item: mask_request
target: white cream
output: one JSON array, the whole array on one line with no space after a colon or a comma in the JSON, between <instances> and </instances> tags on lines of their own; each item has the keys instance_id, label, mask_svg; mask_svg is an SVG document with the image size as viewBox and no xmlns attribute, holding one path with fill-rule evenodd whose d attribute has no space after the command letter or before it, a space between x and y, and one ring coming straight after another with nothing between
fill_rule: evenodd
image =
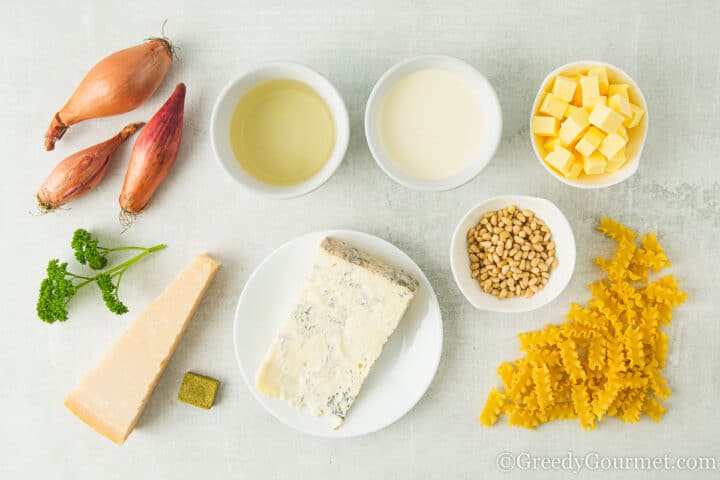
<instances>
[{"instance_id":1,"label":"white cream","mask_svg":"<svg viewBox=\"0 0 720 480\"><path fill-rule=\"evenodd\" d=\"M480 97L464 79L448 71L437 69L422 69L407 75L396 82L387 93L380 108L378 125L381 139L388 156L397 167L410 176L423 180L442 180L458 174L480 154L484 136L484 117Z\"/></svg>"}]
</instances>

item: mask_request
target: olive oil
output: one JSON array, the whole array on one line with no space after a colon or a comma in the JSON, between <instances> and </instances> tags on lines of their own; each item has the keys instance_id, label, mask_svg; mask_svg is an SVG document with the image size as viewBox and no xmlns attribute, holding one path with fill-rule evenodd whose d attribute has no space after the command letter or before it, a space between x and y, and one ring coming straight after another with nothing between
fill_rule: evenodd
<instances>
[{"instance_id":1,"label":"olive oil","mask_svg":"<svg viewBox=\"0 0 720 480\"><path fill-rule=\"evenodd\" d=\"M291 185L305 181L320 171L329 158L335 144L335 135L333 117L327 105L318 93L308 85L294 79L274 79L262 83L249 90L239 101L234 111L230 125L230 139L234 155L245 170L260 181L274 185Z\"/></svg>"}]
</instances>

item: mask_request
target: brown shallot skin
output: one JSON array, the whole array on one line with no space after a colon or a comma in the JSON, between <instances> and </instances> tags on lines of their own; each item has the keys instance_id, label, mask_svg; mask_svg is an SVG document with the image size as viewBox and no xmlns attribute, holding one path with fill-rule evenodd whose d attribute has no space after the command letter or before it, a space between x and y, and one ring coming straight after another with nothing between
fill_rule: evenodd
<instances>
[{"instance_id":1,"label":"brown shallot skin","mask_svg":"<svg viewBox=\"0 0 720 480\"><path fill-rule=\"evenodd\" d=\"M36 196L40 210L45 211L54 209L88 192L97 186L104 176L110 164L114 153L124 141L145 124L141 122L127 125L123 130L113 137L103 142L87 148L67 157L54 168L38 191Z\"/></svg>"},{"instance_id":2,"label":"brown shallot skin","mask_svg":"<svg viewBox=\"0 0 720 480\"><path fill-rule=\"evenodd\" d=\"M172 47L166 39L151 39L141 44L116 52L104 58L87 73L63 108L54 115L45 135L45 150L53 150L55 144L64 134L69 127L84 120L124 113L137 108L149 99L160 85L170 66L173 56Z\"/></svg>"},{"instance_id":3,"label":"brown shallot skin","mask_svg":"<svg viewBox=\"0 0 720 480\"><path fill-rule=\"evenodd\" d=\"M138 137L133 148L119 200L123 212L131 214L138 214L145 208L159 186L165 178L175 162L182 138L184 103L186 88L184 84L180 83L166 102L149 121Z\"/></svg>"}]
</instances>

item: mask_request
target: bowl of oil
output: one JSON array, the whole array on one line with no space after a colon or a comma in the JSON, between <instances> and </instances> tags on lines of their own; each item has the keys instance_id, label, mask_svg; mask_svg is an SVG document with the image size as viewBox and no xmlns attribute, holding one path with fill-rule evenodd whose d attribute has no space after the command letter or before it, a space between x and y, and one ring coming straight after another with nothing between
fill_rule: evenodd
<instances>
[{"instance_id":1,"label":"bowl of oil","mask_svg":"<svg viewBox=\"0 0 720 480\"><path fill-rule=\"evenodd\" d=\"M332 83L313 69L297 63L276 62L262 65L246 72L230 82L219 95L212 113L211 126L211 142L216 156L223 167L241 186L253 192L275 198L292 198L306 194L318 188L330 178L345 157L349 139L349 119L344 101Z\"/></svg>"}]
</instances>

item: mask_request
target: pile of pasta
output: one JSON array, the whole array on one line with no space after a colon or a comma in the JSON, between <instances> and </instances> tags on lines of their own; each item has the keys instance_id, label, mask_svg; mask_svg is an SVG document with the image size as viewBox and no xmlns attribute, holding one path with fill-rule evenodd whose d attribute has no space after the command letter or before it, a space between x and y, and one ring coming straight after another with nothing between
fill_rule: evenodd
<instances>
[{"instance_id":1,"label":"pile of pasta","mask_svg":"<svg viewBox=\"0 0 720 480\"><path fill-rule=\"evenodd\" d=\"M495 424L501 414L506 414L509 424L533 429L541 424L552 420L577 418L584 429L594 429L597 422L608 416L617 417L626 422L636 423L643 413L657 422L667 410L661 402L669 397L670 389L662 375L668 349L668 338L662 327L668 325L672 318L672 309L686 301L687 294L679 290L677 281L671 274L650 280L648 272L656 273L671 265L654 233L645 234L636 246L637 234L614 220L602 218L597 228L618 244L612 259L594 259L605 274L605 278L588 286L593 297L586 306L571 304L566 321L560 325L548 325L545 329L519 334L520 347L526 356L512 362L504 362L496 369L505 389L491 389L480 417L480 423L487 426Z\"/></svg>"}]
</instances>

